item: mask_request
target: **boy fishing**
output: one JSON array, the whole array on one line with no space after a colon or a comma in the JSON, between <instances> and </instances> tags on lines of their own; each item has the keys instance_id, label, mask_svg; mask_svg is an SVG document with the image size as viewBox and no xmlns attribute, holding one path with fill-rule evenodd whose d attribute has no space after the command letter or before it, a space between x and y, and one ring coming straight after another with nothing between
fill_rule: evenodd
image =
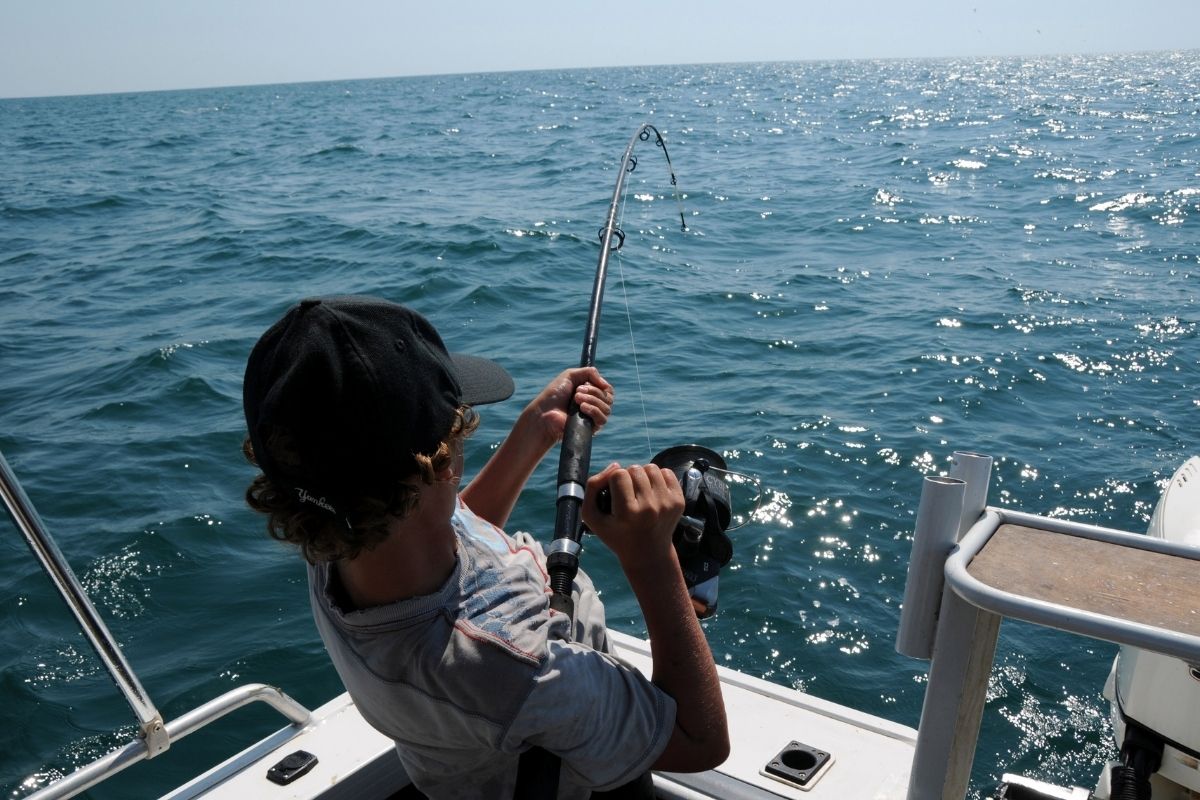
<instances>
[{"instance_id":1,"label":"boy fishing","mask_svg":"<svg viewBox=\"0 0 1200 800\"><path fill-rule=\"evenodd\" d=\"M525 406L509 435L474 479L460 490L465 440L479 423L474 406L507 399L514 387L504 369L485 359L449 354L432 324L408 308L370 297L307 299L288 311L254 346L245 373L246 456L262 470L246 491L249 505L267 515L270 534L296 545L306 560L314 619L337 671L363 717L392 740L413 784L430 798L512 798L521 753L537 746L561 758L559 797L582 798L629 784L650 769L697 771L718 765L728 754L728 731L713 660L690 603L671 538L685 503L674 473L654 465L610 466L587 480L582 520L615 553L643 612L653 645L652 681L612 656L601 603L585 574L575 580L575 622L550 609L544 554L534 538L502 530L527 478L562 434L570 406L576 405L601 429L611 413L613 387L592 367L562 371ZM595 498L604 487L612 492L611 512L599 512Z\"/></svg>"}]
</instances>

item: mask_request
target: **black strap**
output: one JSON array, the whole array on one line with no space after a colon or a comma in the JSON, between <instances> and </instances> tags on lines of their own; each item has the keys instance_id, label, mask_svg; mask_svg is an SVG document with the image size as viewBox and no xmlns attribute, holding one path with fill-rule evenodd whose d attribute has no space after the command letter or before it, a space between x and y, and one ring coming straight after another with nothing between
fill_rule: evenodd
<instances>
[{"instance_id":1,"label":"black strap","mask_svg":"<svg viewBox=\"0 0 1200 800\"><path fill-rule=\"evenodd\" d=\"M542 748L535 746L523 752L519 758L516 783L514 790L514 800L552 800L557 797L561 761L558 756L554 755Z\"/></svg>"}]
</instances>

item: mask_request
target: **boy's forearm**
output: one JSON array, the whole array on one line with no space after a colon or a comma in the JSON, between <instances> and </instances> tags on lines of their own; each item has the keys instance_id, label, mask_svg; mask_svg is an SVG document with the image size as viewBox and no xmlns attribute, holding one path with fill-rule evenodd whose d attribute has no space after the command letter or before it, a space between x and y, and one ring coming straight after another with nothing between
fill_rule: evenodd
<instances>
[{"instance_id":1,"label":"boy's forearm","mask_svg":"<svg viewBox=\"0 0 1200 800\"><path fill-rule=\"evenodd\" d=\"M672 549L669 556L660 557L657 561L625 568L625 574L637 598L648 627L653 663L653 682L675 699L677 707L676 724L697 747L710 747L716 750L728 747L727 725L723 700L714 660L687 593L677 559Z\"/></svg>"},{"instance_id":2,"label":"boy's forearm","mask_svg":"<svg viewBox=\"0 0 1200 800\"><path fill-rule=\"evenodd\" d=\"M518 418L512 430L480 471L461 492L462 500L473 512L499 527L504 526L527 480L553 444L537 433L537 426L530 420L528 408Z\"/></svg>"}]
</instances>

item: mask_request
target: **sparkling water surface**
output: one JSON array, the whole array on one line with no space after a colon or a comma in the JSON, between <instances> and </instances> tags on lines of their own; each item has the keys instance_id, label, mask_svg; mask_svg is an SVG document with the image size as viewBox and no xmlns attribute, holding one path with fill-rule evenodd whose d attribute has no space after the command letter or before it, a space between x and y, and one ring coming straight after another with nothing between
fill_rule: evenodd
<instances>
[{"instance_id":1,"label":"sparkling water surface","mask_svg":"<svg viewBox=\"0 0 1200 800\"><path fill-rule=\"evenodd\" d=\"M1200 52L1113 56L658 67L431 77L0 102L0 446L166 719L246 682L271 682L313 708L340 690L309 618L300 559L269 537L241 499L252 470L240 460L242 367L255 338L301 296L368 292L413 305L433 319L453 349L494 356L516 376L518 399L485 410L467 462L477 470L530 396L561 368L577 363L602 226L623 148L640 122L653 122L668 141L689 229L681 233L664 163L651 142L639 144L621 219L628 240L611 266L597 361L619 390L615 417L596 441L592 464L644 462L667 445L699 441L762 481L757 505L747 485L734 490L748 524L735 533L735 560L722 580L721 613L704 625L718 663L912 726L918 722L927 664L896 655L893 646L921 477L946 471L954 449L994 456L991 503L1141 531L1168 476L1196 449L1200 412L1197 286L1200 246ZM133 733L132 716L10 524L0 525L0 699L10 722L0 733L0 788L14 798L114 748ZM1003 625L972 787L986 793L1004 770L1088 786L1113 749L1102 688L1114 647L1012 622ZM247 708L89 793L92 798L153 797L283 724L272 712ZM643 634L641 616L612 556L593 543L582 562L602 589L614 628ZM509 527L551 536L555 454L529 484Z\"/></svg>"}]
</instances>

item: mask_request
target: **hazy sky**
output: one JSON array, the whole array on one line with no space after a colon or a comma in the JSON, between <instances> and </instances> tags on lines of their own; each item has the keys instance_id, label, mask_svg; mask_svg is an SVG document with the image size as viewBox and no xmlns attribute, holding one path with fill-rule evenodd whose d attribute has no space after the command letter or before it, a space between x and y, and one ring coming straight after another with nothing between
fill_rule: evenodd
<instances>
[{"instance_id":1,"label":"hazy sky","mask_svg":"<svg viewBox=\"0 0 1200 800\"><path fill-rule=\"evenodd\" d=\"M734 3L703 0L579 1L367 0L0 0L0 98L427 74L620 65L938 56L1024 55L1190 49L1200 47L1200 0L818 0L740 0Z\"/></svg>"}]
</instances>

